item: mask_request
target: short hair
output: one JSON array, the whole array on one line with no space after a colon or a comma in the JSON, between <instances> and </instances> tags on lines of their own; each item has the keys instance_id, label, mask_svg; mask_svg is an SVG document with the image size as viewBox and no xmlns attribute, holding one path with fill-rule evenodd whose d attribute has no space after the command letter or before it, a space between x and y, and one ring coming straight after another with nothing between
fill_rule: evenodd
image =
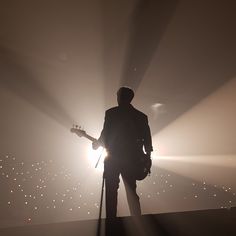
<instances>
[{"instance_id":1,"label":"short hair","mask_svg":"<svg viewBox=\"0 0 236 236\"><path fill-rule=\"evenodd\" d=\"M124 102L130 103L134 97L134 92L131 88L127 87L122 87L117 91L117 95L121 96L120 97L120 100Z\"/></svg>"}]
</instances>

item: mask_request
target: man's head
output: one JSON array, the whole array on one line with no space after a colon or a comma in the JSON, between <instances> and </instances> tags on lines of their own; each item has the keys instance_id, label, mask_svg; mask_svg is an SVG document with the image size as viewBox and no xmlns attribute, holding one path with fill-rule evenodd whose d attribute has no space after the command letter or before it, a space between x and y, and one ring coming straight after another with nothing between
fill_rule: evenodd
<instances>
[{"instance_id":1,"label":"man's head","mask_svg":"<svg viewBox=\"0 0 236 236\"><path fill-rule=\"evenodd\" d=\"M117 92L117 101L119 106L122 105L126 105L130 104L134 96L134 91L131 89L127 87L121 87Z\"/></svg>"}]
</instances>

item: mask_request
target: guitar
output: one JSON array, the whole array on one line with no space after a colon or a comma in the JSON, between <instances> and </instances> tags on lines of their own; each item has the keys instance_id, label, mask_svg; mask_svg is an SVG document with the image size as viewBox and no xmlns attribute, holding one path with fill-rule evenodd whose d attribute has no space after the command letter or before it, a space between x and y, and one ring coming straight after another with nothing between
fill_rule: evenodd
<instances>
[{"instance_id":1,"label":"guitar","mask_svg":"<svg viewBox=\"0 0 236 236\"><path fill-rule=\"evenodd\" d=\"M80 137L84 137L88 139L93 142L97 141L97 139L89 135L82 129L81 128L80 126L79 129L77 125L73 126L70 130L71 132L76 134Z\"/></svg>"},{"instance_id":2,"label":"guitar","mask_svg":"<svg viewBox=\"0 0 236 236\"><path fill-rule=\"evenodd\" d=\"M136 162L133 169L135 169L136 180L143 180L148 175L150 175L151 171L152 162L151 158L146 155L144 152L140 153L137 163ZM74 133L80 137L84 137L93 142L99 141L97 139L87 134L86 131L76 125L72 125L74 126L69 130L73 133ZM100 146L102 146L101 144Z\"/></svg>"}]
</instances>

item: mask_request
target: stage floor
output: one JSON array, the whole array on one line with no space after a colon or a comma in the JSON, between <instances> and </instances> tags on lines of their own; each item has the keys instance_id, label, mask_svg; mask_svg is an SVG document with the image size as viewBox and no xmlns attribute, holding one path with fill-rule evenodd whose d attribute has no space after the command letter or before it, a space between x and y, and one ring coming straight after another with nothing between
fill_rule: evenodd
<instances>
[{"instance_id":1,"label":"stage floor","mask_svg":"<svg viewBox=\"0 0 236 236\"><path fill-rule=\"evenodd\" d=\"M108 221L102 219L100 223L100 230L98 230L99 222L98 220L79 221L59 223L39 225L5 228L0 229L0 235L5 236L76 236L112 235L111 236L117 235L121 236L130 235L135 236L148 235L146 236L171 235L175 236L182 235L187 235L191 236L198 235L208 235L235 236L236 234L236 207L229 209L222 209L206 210L171 213L152 215L144 215L140 217L123 217Z\"/></svg>"}]
</instances>

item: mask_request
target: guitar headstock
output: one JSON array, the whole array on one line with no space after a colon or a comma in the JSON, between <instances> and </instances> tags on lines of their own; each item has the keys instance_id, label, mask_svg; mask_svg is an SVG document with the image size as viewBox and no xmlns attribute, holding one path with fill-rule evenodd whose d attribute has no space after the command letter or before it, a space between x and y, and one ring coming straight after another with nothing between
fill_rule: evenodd
<instances>
[{"instance_id":1,"label":"guitar headstock","mask_svg":"<svg viewBox=\"0 0 236 236\"><path fill-rule=\"evenodd\" d=\"M82 126L74 125L73 126L70 130L71 132L76 134L80 137L82 137L86 136L86 132L80 127Z\"/></svg>"}]
</instances>

